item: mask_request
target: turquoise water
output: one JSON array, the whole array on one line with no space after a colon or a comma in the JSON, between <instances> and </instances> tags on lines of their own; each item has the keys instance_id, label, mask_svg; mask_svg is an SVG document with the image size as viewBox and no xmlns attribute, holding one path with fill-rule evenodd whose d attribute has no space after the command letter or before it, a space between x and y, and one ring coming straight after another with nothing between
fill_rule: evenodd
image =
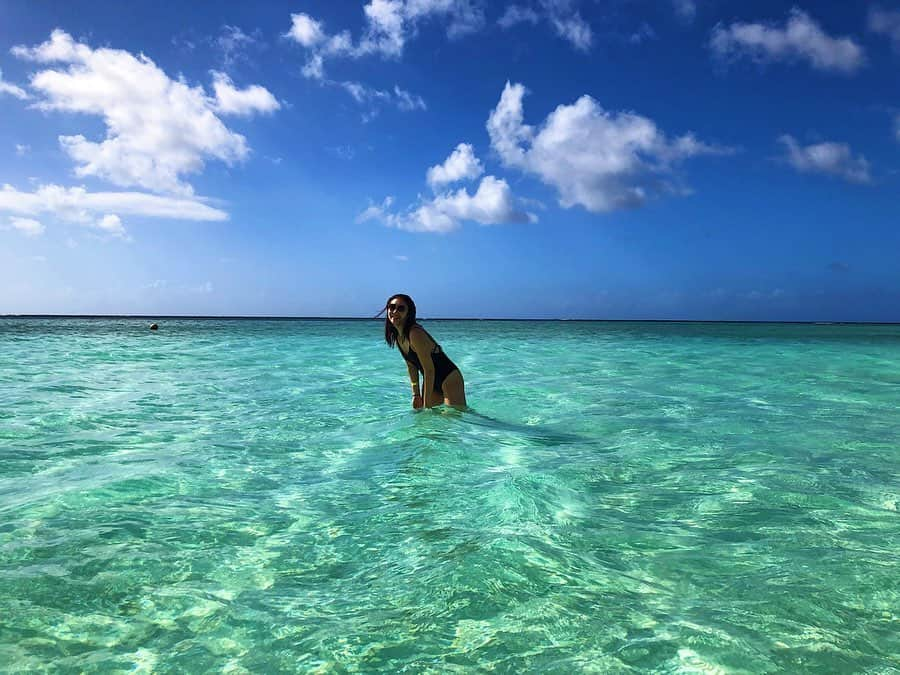
<instances>
[{"instance_id":1,"label":"turquoise water","mask_svg":"<svg viewBox=\"0 0 900 675\"><path fill-rule=\"evenodd\" d=\"M425 321L465 376L471 410L412 411L404 361L384 345L380 321L164 320L153 334L146 320L0 319L0 670L92 672L472 672L897 672L900 650L900 326L864 326Z\"/></svg>"}]
</instances>

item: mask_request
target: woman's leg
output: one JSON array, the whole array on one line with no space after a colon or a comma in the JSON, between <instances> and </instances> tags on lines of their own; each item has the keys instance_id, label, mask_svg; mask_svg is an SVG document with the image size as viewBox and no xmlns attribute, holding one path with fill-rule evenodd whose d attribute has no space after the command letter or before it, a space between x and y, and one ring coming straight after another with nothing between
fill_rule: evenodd
<instances>
[{"instance_id":1,"label":"woman's leg","mask_svg":"<svg viewBox=\"0 0 900 675\"><path fill-rule=\"evenodd\" d=\"M446 376L442 384L445 404L460 408L466 408L466 399L463 378L459 370L455 370Z\"/></svg>"}]
</instances>

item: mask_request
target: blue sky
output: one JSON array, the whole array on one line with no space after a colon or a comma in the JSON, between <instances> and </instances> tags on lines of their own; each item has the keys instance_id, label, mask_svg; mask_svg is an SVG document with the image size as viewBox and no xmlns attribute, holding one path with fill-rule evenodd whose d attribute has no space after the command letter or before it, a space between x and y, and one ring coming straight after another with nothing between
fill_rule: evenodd
<instances>
[{"instance_id":1,"label":"blue sky","mask_svg":"<svg viewBox=\"0 0 900 675\"><path fill-rule=\"evenodd\" d=\"M490 3L473 0L272 1L263 3L101 2L40 3L2 0L0 18L0 313L372 316L393 291L412 294L425 317L900 321L900 3L742 2L727 0L522 0Z\"/></svg>"}]
</instances>

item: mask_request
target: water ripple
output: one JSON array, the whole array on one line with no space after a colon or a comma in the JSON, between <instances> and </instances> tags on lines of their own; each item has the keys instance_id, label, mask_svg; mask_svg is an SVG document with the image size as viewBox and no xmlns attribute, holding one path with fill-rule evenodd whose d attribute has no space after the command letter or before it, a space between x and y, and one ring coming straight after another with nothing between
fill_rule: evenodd
<instances>
[{"instance_id":1,"label":"water ripple","mask_svg":"<svg viewBox=\"0 0 900 675\"><path fill-rule=\"evenodd\" d=\"M435 322L428 324L466 374L471 410L411 411L403 361L380 343L378 322L168 320L152 335L141 320L0 320L0 662L15 671L258 672L891 672L897 668L900 594L898 488L900 329L888 326L806 326L488 322Z\"/></svg>"}]
</instances>

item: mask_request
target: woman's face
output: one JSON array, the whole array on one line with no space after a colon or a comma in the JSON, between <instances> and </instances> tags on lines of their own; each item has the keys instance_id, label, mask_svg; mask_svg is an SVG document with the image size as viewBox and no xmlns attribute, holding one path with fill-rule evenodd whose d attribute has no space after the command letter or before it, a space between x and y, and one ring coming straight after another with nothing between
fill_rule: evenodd
<instances>
[{"instance_id":1,"label":"woman's face","mask_svg":"<svg viewBox=\"0 0 900 675\"><path fill-rule=\"evenodd\" d=\"M387 315L393 326L399 330L402 328L405 322L409 309L406 302L400 298L392 298L387 305Z\"/></svg>"}]
</instances>

